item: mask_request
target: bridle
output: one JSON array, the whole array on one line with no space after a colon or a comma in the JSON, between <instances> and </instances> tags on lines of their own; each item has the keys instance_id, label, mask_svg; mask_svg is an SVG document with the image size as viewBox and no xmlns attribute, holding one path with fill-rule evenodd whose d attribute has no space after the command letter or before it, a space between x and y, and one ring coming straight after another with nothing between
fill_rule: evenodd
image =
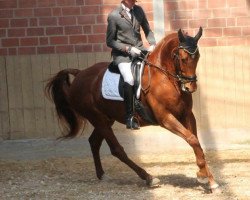
<instances>
[{"instance_id":1,"label":"bridle","mask_svg":"<svg viewBox=\"0 0 250 200\"><path fill-rule=\"evenodd\" d=\"M151 78L150 67L153 67L157 69L162 72L165 76L169 77L169 76L174 78L176 81L180 83L183 90L188 92L185 88L185 84L188 83L193 82L197 82L197 77L196 75L190 76L183 75L183 74L180 68L180 59L179 50L182 49L190 55L191 55L191 57L195 55L198 50L198 47L196 48L194 52L191 52L187 50L189 49L182 47L184 46L179 45L179 46L173 49L172 52L171 56L174 62L175 71L175 75L174 73L172 73L166 69L165 69L161 66L159 66L150 62L147 60L147 56L145 56L143 60L145 63L149 68L148 72L149 74L149 81ZM147 89L143 89L146 90L150 87L150 83L149 82Z\"/></svg>"}]
</instances>

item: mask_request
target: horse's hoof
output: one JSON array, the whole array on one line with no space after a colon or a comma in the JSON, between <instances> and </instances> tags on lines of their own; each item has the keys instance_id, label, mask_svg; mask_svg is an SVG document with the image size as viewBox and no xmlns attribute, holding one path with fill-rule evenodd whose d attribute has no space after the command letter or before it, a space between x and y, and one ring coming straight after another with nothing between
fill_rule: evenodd
<instances>
[{"instance_id":1,"label":"horse's hoof","mask_svg":"<svg viewBox=\"0 0 250 200\"><path fill-rule=\"evenodd\" d=\"M222 193L221 189L217 183L215 183L209 187L212 194L213 193L217 193L215 194Z\"/></svg>"},{"instance_id":2,"label":"horse's hoof","mask_svg":"<svg viewBox=\"0 0 250 200\"><path fill-rule=\"evenodd\" d=\"M157 178L153 178L146 181L147 186L152 187L159 187L160 183L160 180Z\"/></svg>"},{"instance_id":3,"label":"horse's hoof","mask_svg":"<svg viewBox=\"0 0 250 200\"><path fill-rule=\"evenodd\" d=\"M103 174L100 180L107 181L109 181L111 178L105 174Z\"/></svg>"},{"instance_id":4,"label":"horse's hoof","mask_svg":"<svg viewBox=\"0 0 250 200\"><path fill-rule=\"evenodd\" d=\"M203 175L199 172L197 172L197 181L202 184L207 184L209 181L208 177Z\"/></svg>"},{"instance_id":5,"label":"horse's hoof","mask_svg":"<svg viewBox=\"0 0 250 200\"><path fill-rule=\"evenodd\" d=\"M197 181L202 184L207 184L208 182L208 178L206 177L197 177Z\"/></svg>"}]
</instances>

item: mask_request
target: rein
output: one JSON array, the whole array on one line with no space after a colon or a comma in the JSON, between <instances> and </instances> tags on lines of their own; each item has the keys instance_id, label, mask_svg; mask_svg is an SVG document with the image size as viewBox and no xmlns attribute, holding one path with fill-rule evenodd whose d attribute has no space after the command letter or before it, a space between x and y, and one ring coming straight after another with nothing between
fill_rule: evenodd
<instances>
[{"instance_id":1,"label":"rein","mask_svg":"<svg viewBox=\"0 0 250 200\"><path fill-rule=\"evenodd\" d=\"M173 51L172 50L173 55L172 57L174 61L174 65L177 72L178 73L174 74L165 69L161 66L156 65L152 63L147 60L148 54L145 56L143 60L149 67L148 74L149 72L149 80L151 80L151 78L150 67L154 67L160 71L165 75L169 77L170 76L177 80L176 81L181 83L182 84L190 83L191 82L195 82L197 81L197 77L196 75L192 76L186 76L182 74L180 69L179 68L180 64L179 49L183 49L188 53L192 55L194 55L198 49L198 48L196 49L194 53L192 53L187 50L181 46L174 48ZM150 81L148 85L145 90L147 90L150 86ZM177 52L177 53L173 53L175 50L178 49Z\"/></svg>"}]
</instances>

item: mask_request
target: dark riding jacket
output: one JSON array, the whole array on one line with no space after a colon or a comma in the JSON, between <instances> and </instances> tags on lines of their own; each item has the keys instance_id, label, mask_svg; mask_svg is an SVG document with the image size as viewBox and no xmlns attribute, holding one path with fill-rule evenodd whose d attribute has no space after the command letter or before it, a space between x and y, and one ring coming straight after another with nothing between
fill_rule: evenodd
<instances>
[{"instance_id":1,"label":"dark riding jacket","mask_svg":"<svg viewBox=\"0 0 250 200\"><path fill-rule=\"evenodd\" d=\"M113 10L108 16L108 24L106 36L106 42L109 47L113 49L111 53L116 64L124 62L131 62L131 58L126 51L126 46L133 46L141 50L145 50L145 46L144 48L140 32L140 28L141 26L145 34L146 38L150 45L155 45L156 43L154 35L150 28L148 21L144 12L142 8L138 5L134 5L133 10L134 16L133 23L127 14L126 10L121 5Z\"/></svg>"}]
</instances>

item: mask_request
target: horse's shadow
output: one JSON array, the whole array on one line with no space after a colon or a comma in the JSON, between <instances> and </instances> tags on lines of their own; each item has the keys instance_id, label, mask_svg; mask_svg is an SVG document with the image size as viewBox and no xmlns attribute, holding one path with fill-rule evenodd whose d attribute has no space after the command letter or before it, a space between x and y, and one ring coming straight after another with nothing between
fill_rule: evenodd
<instances>
[{"instance_id":1,"label":"horse's shadow","mask_svg":"<svg viewBox=\"0 0 250 200\"><path fill-rule=\"evenodd\" d=\"M206 192L204 193L210 193L210 191L208 187L208 184L202 184L198 182L196 178L190 177L188 177L183 174L169 174L171 175L158 176L157 179L158 177L161 181L161 184L167 185L171 185L174 187L178 187L184 189L189 189L202 190Z\"/></svg>"}]
</instances>

